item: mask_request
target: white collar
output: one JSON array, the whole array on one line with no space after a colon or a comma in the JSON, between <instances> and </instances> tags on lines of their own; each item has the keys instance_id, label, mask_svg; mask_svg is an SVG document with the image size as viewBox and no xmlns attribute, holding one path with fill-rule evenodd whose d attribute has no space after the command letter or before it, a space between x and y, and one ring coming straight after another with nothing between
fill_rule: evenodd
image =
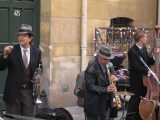
<instances>
[{"instance_id":1,"label":"white collar","mask_svg":"<svg viewBox=\"0 0 160 120\"><path fill-rule=\"evenodd\" d=\"M143 47L141 47L136 44L139 49L141 50Z\"/></svg>"},{"instance_id":2,"label":"white collar","mask_svg":"<svg viewBox=\"0 0 160 120\"><path fill-rule=\"evenodd\" d=\"M24 49L24 48L20 45L21 51L22 54ZM25 49L26 51L27 49L30 54L30 45L29 48Z\"/></svg>"}]
</instances>

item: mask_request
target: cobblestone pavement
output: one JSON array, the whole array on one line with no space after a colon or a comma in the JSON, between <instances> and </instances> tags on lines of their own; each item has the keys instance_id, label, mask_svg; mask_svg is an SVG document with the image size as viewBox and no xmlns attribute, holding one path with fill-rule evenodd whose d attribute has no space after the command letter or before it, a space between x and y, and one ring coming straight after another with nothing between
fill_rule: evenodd
<instances>
[{"instance_id":1,"label":"cobblestone pavement","mask_svg":"<svg viewBox=\"0 0 160 120\"><path fill-rule=\"evenodd\" d=\"M73 120L85 120L84 111L83 112L83 107L75 106L71 106L73 107L66 107L65 109L69 111L73 117ZM122 119L123 112L124 111L120 110L118 112L118 118L113 119L116 120L124 120L126 119ZM124 112L124 117L126 113L126 109Z\"/></svg>"}]
</instances>

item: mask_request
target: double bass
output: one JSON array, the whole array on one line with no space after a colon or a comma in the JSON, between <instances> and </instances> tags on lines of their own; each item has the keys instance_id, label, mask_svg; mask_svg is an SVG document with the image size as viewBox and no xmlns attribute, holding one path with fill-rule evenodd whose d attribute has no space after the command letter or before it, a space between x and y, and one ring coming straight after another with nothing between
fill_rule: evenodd
<instances>
[{"instance_id":1,"label":"double bass","mask_svg":"<svg viewBox=\"0 0 160 120\"><path fill-rule=\"evenodd\" d=\"M155 53L155 65L154 65L149 68L147 68L151 71L152 75L151 77L143 76L143 83L147 88L147 93L145 97L141 99L139 107L139 111L140 115L143 120L160 120L160 90L159 73L159 53ZM159 29L156 25L155 31L156 29L155 48L158 48L159 31Z\"/></svg>"}]
</instances>

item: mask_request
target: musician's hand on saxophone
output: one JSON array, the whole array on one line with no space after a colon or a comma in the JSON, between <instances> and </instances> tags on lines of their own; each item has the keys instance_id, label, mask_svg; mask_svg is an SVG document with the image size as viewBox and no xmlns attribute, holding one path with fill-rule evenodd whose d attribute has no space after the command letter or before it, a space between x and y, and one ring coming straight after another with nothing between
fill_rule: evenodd
<instances>
[{"instance_id":1,"label":"musician's hand on saxophone","mask_svg":"<svg viewBox=\"0 0 160 120\"><path fill-rule=\"evenodd\" d=\"M111 75L111 79L115 84L118 80L117 77L115 75Z\"/></svg>"},{"instance_id":2,"label":"musician's hand on saxophone","mask_svg":"<svg viewBox=\"0 0 160 120\"><path fill-rule=\"evenodd\" d=\"M118 80L116 76L115 75L111 75L111 80L113 81L113 84L111 84L107 87L107 92L114 92L115 90L115 85L112 85L117 83L115 82L119 81Z\"/></svg>"},{"instance_id":3,"label":"musician's hand on saxophone","mask_svg":"<svg viewBox=\"0 0 160 120\"><path fill-rule=\"evenodd\" d=\"M109 93L110 92L114 92L115 90L115 88L113 84L110 84L107 88L107 92Z\"/></svg>"}]
</instances>

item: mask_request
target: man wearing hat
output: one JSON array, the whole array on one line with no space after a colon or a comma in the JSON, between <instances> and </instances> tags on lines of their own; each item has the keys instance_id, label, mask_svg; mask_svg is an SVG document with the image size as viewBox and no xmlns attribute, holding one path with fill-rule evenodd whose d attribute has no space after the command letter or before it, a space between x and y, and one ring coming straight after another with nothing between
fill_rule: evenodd
<instances>
[{"instance_id":1,"label":"man wearing hat","mask_svg":"<svg viewBox=\"0 0 160 120\"><path fill-rule=\"evenodd\" d=\"M41 59L41 53L40 49L30 45L32 41L33 37L32 28L31 26L26 24L22 24L17 35L18 35L18 42L20 43L14 46L7 46L4 48L4 52L2 56L0 58L0 69L1 71L6 69L7 68L8 69L8 73L5 86L3 99L6 105L6 114L11 114L34 117L35 106L33 100L33 85L31 81L35 71L38 68L39 64L42 64Z\"/></svg>"},{"instance_id":2,"label":"man wearing hat","mask_svg":"<svg viewBox=\"0 0 160 120\"><path fill-rule=\"evenodd\" d=\"M106 66L109 62L111 58L112 60L114 57L113 53L112 55L112 50L111 46L107 45L102 45L98 51L97 52L97 59L92 63L90 67L88 67L85 73L85 94L84 111L86 115L87 119L88 120L107 120L109 115L107 115L107 111L110 106L111 102L111 93L115 91L114 85L109 83L111 82L108 80L110 79L115 82L117 81L117 77L114 75L111 76L111 78L108 78L108 76L106 72ZM111 70L110 72L112 72Z\"/></svg>"}]
</instances>

